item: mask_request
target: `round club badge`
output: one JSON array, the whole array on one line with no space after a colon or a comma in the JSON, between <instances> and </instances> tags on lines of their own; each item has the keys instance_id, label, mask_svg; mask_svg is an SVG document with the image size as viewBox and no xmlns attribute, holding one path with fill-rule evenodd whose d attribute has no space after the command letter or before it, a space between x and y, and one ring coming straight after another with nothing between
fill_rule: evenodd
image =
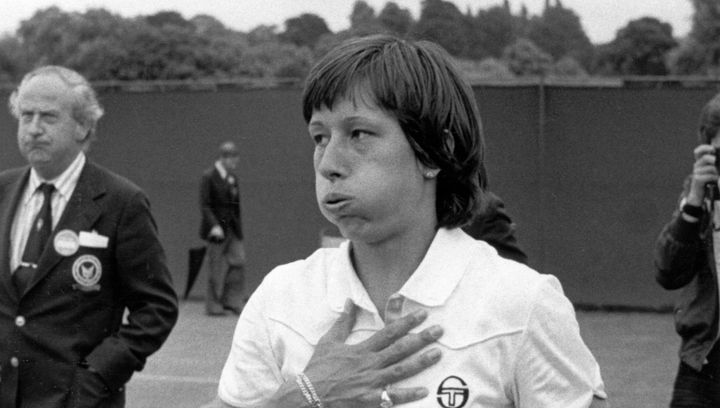
<instances>
[{"instance_id":1,"label":"round club badge","mask_svg":"<svg viewBox=\"0 0 720 408\"><path fill-rule=\"evenodd\" d=\"M55 236L53 242L55 251L59 254L63 256L69 256L73 255L78 251L79 247L79 237L74 231L67 229L58 232Z\"/></svg>"},{"instance_id":2,"label":"round club badge","mask_svg":"<svg viewBox=\"0 0 720 408\"><path fill-rule=\"evenodd\" d=\"M74 261L72 269L73 279L79 284L81 288L92 289L98 287L98 283L102 275L102 266L98 258L93 255L82 255Z\"/></svg>"}]
</instances>

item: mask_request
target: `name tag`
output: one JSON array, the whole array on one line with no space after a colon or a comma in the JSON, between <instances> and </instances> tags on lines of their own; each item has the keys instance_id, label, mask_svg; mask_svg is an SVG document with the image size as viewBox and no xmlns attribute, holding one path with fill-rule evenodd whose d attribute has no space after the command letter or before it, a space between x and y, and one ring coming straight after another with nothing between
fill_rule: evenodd
<instances>
[{"instance_id":1,"label":"name tag","mask_svg":"<svg viewBox=\"0 0 720 408\"><path fill-rule=\"evenodd\" d=\"M81 231L79 234L79 245L81 246L93 248L107 248L108 244L108 237L101 235L94 231L92 232Z\"/></svg>"}]
</instances>

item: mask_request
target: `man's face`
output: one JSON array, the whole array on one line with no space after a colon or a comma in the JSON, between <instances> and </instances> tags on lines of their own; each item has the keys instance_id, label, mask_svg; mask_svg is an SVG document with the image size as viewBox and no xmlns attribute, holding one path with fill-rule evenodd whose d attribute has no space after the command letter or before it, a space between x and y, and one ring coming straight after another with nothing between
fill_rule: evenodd
<instances>
[{"instance_id":1,"label":"man's face","mask_svg":"<svg viewBox=\"0 0 720 408\"><path fill-rule=\"evenodd\" d=\"M19 150L33 168L45 179L52 179L60 175L72 162L82 150L88 129L77 122L72 116L73 97L69 88L61 79L54 75L47 74L34 77L21 87L18 94L17 102L19 114L18 135Z\"/></svg>"},{"instance_id":2,"label":"man's face","mask_svg":"<svg viewBox=\"0 0 720 408\"><path fill-rule=\"evenodd\" d=\"M239 162L239 155L235 154L230 154L232 155L224 155L221 157L221 161L223 165L223 167L229 171L235 171Z\"/></svg>"}]
</instances>

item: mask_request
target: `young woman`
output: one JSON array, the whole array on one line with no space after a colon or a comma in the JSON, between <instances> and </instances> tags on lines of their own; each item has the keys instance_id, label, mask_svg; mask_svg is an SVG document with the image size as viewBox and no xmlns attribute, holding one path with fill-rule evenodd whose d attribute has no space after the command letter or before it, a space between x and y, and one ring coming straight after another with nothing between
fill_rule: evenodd
<instances>
[{"instance_id":1,"label":"young woman","mask_svg":"<svg viewBox=\"0 0 720 408\"><path fill-rule=\"evenodd\" d=\"M315 150L316 193L320 210L349 240L338 248L319 250L306 259L278 267L269 274L250 299L239 320L229 356L220 379L219 396L225 405L240 407L387 407L401 404L408 407L587 407L605 397L598 365L580 337L574 311L556 279L500 257L492 247L467 235L459 228L469 222L482 197L483 138L474 95L441 48L429 42L410 42L387 36L375 36L347 41L328 53L311 71L303 94L303 112Z\"/></svg>"}]
</instances>

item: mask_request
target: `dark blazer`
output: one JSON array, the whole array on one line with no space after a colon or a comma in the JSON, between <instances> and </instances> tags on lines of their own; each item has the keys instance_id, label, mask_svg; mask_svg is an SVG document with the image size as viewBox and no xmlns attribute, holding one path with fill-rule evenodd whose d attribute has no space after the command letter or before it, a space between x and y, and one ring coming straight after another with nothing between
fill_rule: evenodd
<instances>
[{"instance_id":1,"label":"dark blazer","mask_svg":"<svg viewBox=\"0 0 720 408\"><path fill-rule=\"evenodd\" d=\"M521 263L527 264L527 256L520 247L515 236L515 225L506 211L503 201L496 195L486 190L485 195L485 203L479 212L475 216L469 225L463 227L463 230L471 236L476 239L485 241L494 247L502 257L514 260Z\"/></svg>"},{"instance_id":2,"label":"dark blazer","mask_svg":"<svg viewBox=\"0 0 720 408\"><path fill-rule=\"evenodd\" d=\"M226 235L232 230L241 240L243 237L241 219L240 198L238 182L236 176L232 185L223 179L217 169L214 166L204 172L201 181L200 201L202 212L202 217L200 231L200 235L202 239L207 240L209 233L213 226L220 225Z\"/></svg>"},{"instance_id":3,"label":"dark blazer","mask_svg":"<svg viewBox=\"0 0 720 408\"><path fill-rule=\"evenodd\" d=\"M10 233L15 210L29 175L29 167L0 172L0 407L15 407L18 395L22 398L23 407L46 408L86 406L76 401L78 390L89 388L88 379L94 379L83 366L88 365L97 371L111 393L103 404L87 406L120 407L124 406L124 386L134 371L142 369L147 357L162 345L177 320L177 299L146 195L134 184L88 161L82 171L75 189L49 243L40 258L36 276L24 293L18 294L10 278ZM67 235L70 231L76 235L93 232L108 239L106 245L82 245L73 253L59 254L53 238L63 231ZM122 324L125 308L129 311L126 324Z\"/></svg>"},{"instance_id":4,"label":"dark blazer","mask_svg":"<svg viewBox=\"0 0 720 408\"><path fill-rule=\"evenodd\" d=\"M706 199L703 206L704 212L699 222L691 223L683 219L680 210L676 209L670 222L665 225L656 241L654 261L656 269L656 280L664 288L670 290L682 289L675 307L675 329L682 339L680 351L680 360L700 371L718 333L718 286L712 235L712 203ZM687 194L689 179L685 183L686 187L683 197Z\"/></svg>"}]
</instances>

